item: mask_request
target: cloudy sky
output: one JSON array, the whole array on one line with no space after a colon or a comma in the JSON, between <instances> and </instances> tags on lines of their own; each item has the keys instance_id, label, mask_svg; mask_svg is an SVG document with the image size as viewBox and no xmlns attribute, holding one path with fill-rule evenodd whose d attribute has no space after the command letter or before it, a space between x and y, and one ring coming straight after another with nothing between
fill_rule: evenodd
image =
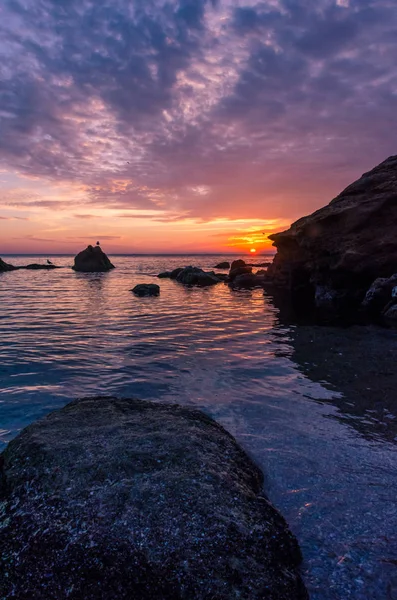
<instances>
[{"instance_id":1,"label":"cloudy sky","mask_svg":"<svg viewBox=\"0 0 397 600\"><path fill-rule=\"evenodd\" d=\"M397 5L393 0L1 0L0 11L0 252L75 252L98 238L109 252L157 252L266 250L266 233L281 230L293 220L325 204L345 186L391 154L397 154Z\"/></svg>"}]
</instances>

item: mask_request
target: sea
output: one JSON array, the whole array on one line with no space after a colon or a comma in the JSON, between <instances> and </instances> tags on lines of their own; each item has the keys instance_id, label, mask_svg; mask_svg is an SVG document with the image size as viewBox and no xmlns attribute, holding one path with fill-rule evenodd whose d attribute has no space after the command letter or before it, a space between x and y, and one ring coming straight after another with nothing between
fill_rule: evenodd
<instances>
[{"instance_id":1,"label":"sea","mask_svg":"<svg viewBox=\"0 0 397 600\"><path fill-rule=\"evenodd\" d=\"M183 404L203 410L229 430L265 473L265 493L284 516L300 543L304 558L302 572L312 600L397 600L397 466L396 445L387 439L364 436L346 420L338 419L340 391L309 379L294 360L293 339L295 325L283 322L274 300L261 289L236 291L222 283L211 288L190 288L168 279L157 279L157 274L180 266L195 265L210 271L219 261L248 257L216 255L109 256L117 268L102 274L77 273L72 270L73 256L2 256L5 261L17 265L50 261L65 268L49 271L14 271L0 274L0 452L23 427L76 398L91 395L112 395ZM130 290L138 283L158 283L162 289L159 297L137 298ZM248 259L258 263L271 258L263 255Z\"/></svg>"}]
</instances>

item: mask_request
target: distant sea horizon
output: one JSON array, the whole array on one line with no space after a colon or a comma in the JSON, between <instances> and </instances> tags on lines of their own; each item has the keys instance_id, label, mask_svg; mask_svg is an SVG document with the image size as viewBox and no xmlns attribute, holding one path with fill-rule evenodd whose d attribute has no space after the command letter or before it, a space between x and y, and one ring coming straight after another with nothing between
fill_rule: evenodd
<instances>
[{"instance_id":1,"label":"distant sea horizon","mask_svg":"<svg viewBox=\"0 0 397 600\"><path fill-rule=\"evenodd\" d=\"M164 253L160 252L156 253L118 253L106 252L110 255L115 256L189 256L242 256L240 255L255 257L274 256L276 252L266 252L258 253L260 252L253 253L241 251L243 252L223 253L225 252L210 252L206 253L200 252L190 252L168 253ZM19 256L23 257L28 256L40 257L55 256L73 256L76 254L72 252L66 253L50 253L52 252L44 253L0 253L0 256Z\"/></svg>"}]
</instances>

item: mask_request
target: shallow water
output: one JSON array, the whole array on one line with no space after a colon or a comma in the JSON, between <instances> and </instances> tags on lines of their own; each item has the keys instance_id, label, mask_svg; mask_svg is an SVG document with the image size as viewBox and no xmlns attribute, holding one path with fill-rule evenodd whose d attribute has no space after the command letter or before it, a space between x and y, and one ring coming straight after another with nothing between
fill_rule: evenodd
<instances>
[{"instance_id":1,"label":"shallow water","mask_svg":"<svg viewBox=\"0 0 397 600\"><path fill-rule=\"evenodd\" d=\"M129 396L194 405L212 415L231 431L265 471L267 494L288 520L300 543L305 557L303 571L312 600L382 600L397 599L397 491L396 446L384 440L362 437L357 429L335 418L339 409L332 404L333 392L307 378L293 361L292 328L279 323L277 310L261 290L233 291L223 284L207 289L187 289L173 281L156 279L157 272L189 264L207 268L228 257L216 256L156 257L114 257L118 269L106 274L78 274L67 268L54 271L19 271L0 274L0 449L25 425L76 397L97 394ZM140 282L160 283L160 298L136 298L129 290ZM32 257L6 257L7 262L22 264L40 261ZM52 258L59 265L71 265L72 257Z\"/></svg>"}]
</instances>

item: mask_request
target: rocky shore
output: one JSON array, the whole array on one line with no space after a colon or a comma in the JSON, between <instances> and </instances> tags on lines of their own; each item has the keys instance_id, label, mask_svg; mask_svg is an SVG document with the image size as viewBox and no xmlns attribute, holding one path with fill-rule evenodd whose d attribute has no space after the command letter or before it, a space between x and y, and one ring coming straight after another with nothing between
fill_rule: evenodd
<instances>
[{"instance_id":1,"label":"rocky shore","mask_svg":"<svg viewBox=\"0 0 397 600\"><path fill-rule=\"evenodd\" d=\"M260 470L222 427L201 412L176 405L157 404L138 400L97 397L75 401L28 427L10 443L0 459L0 597L24 600L56 598L80 599L199 600L265 599L270 600L304 600L307 595L299 573L300 553L298 545L282 517L272 506L262 492L263 477Z\"/></svg>"},{"instance_id":2,"label":"rocky shore","mask_svg":"<svg viewBox=\"0 0 397 600\"><path fill-rule=\"evenodd\" d=\"M267 285L286 290L299 310L314 313L319 319L327 321L362 321L373 319L397 322L397 310L391 308L397 301L397 292L393 295L393 285L386 281L397 273L397 238L396 234L397 204L397 156L392 156L349 186L325 207L293 223L289 230L270 236L278 252L268 270ZM373 285L377 290L382 286L382 302L372 303L366 296Z\"/></svg>"}]
</instances>

